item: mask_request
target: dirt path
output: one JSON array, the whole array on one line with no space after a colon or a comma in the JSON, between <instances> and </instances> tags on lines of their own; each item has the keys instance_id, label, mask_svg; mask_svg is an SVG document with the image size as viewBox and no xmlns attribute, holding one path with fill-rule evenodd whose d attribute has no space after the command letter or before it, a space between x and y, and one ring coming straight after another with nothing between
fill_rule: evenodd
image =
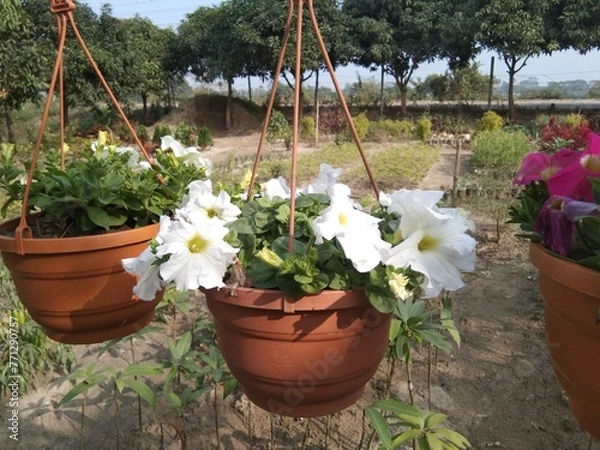
<instances>
[{"instance_id":1,"label":"dirt path","mask_svg":"<svg viewBox=\"0 0 600 450\"><path fill-rule=\"evenodd\" d=\"M466 287L453 295L455 319L462 337L462 344L448 355L440 353L433 369L431 399L432 409L449 415L449 426L465 435L476 449L545 450L584 450L588 448L588 439L571 416L564 395L554 377L550 361L544 348L543 309L537 287L536 273L527 259L525 244L515 239L509 230L496 242L495 224L489 219L476 217L478 246L477 272L465 276ZM300 449L358 449L363 425L362 408L378 398L388 367L384 361L379 372L368 386L364 396L356 405L328 419L321 418L310 421L269 416L255 407L251 408L242 395L218 401L218 420L222 449ZM120 449L182 449L176 430L182 431L182 420L162 403L155 411L143 406L142 431L138 429L137 400L131 392L120 395L118 418L112 401L112 391L107 387L92 390L87 400L82 445L87 450L117 449L115 423L119 423ZM55 406L72 385L63 374L48 375L47 384L20 398L19 423L19 443L8 440L6 425L0 431L0 449L79 449L81 399L61 409ZM167 328L132 343L124 342L98 358L99 345L78 348L81 365L95 363L98 367L113 365L121 367L132 362L132 348L137 360L152 364L166 357L164 342ZM210 395L189 407L184 415L188 450L215 448L215 418ZM443 149L440 159L423 182L422 187L430 189L449 188L452 184L455 151L449 147ZM244 144L239 137L218 139L206 155L214 158L225 157L230 152L253 154L257 140L251 135ZM428 407L426 348L422 350L414 365L414 383L417 394L417 404L423 408ZM405 372L401 367L394 376L392 394L396 398L407 400ZM251 447L247 428L249 411L254 435ZM461 164L464 171L469 157L466 152ZM6 424L8 408L0 410ZM189 327L191 321L185 320L178 326Z\"/></svg>"}]
</instances>

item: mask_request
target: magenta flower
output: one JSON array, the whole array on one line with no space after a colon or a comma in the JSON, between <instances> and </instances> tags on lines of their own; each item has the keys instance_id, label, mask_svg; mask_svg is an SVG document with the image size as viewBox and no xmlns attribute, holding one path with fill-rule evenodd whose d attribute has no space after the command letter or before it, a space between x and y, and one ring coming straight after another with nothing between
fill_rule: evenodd
<instances>
[{"instance_id":1,"label":"magenta flower","mask_svg":"<svg viewBox=\"0 0 600 450\"><path fill-rule=\"evenodd\" d=\"M542 243L552 251L561 255L566 256L570 250L574 247L575 241L575 228L573 223L567 216L564 211L565 205L573 201L572 199L556 196L551 196L543 205L536 219L534 226L535 231L542 236Z\"/></svg>"},{"instance_id":2,"label":"magenta flower","mask_svg":"<svg viewBox=\"0 0 600 450\"><path fill-rule=\"evenodd\" d=\"M529 153L525 157L521 167L513 183L519 185L527 185L534 181L546 181L554 174L576 161L581 153L571 149L564 148L553 154L542 152Z\"/></svg>"},{"instance_id":3,"label":"magenta flower","mask_svg":"<svg viewBox=\"0 0 600 450\"><path fill-rule=\"evenodd\" d=\"M596 178L600 177L600 136L590 131L588 135L588 144L585 150L579 154L578 161L568 165L551 176L547 181L549 193L553 195L588 201L593 201L592 189L592 185L588 178Z\"/></svg>"}]
</instances>

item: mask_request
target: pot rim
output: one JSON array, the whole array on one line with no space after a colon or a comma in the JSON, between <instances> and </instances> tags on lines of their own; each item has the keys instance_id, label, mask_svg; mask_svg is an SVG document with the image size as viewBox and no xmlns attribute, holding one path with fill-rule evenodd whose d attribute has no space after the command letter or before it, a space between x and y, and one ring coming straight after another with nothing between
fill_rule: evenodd
<instances>
[{"instance_id":1,"label":"pot rim","mask_svg":"<svg viewBox=\"0 0 600 450\"><path fill-rule=\"evenodd\" d=\"M250 287L238 287L234 289L200 289L205 296L213 300L241 307L264 310L281 311L287 314L292 314L298 312L332 310L346 309L364 306L371 306L363 289L357 290L335 290L327 289L318 294L308 295L295 299L285 295L279 290L254 288Z\"/></svg>"},{"instance_id":2,"label":"pot rim","mask_svg":"<svg viewBox=\"0 0 600 450\"><path fill-rule=\"evenodd\" d=\"M600 271L589 268L551 252L540 243L535 243L531 242L529 250L529 259L539 272L545 276L549 277L564 285L571 286L575 289L592 296L600 297Z\"/></svg>"},{"instance_id":3,"label":"pot rim","mask_svg":"<svg viewBox=\"0 0 600 450\"><path fill-rule=\"evenodd\" d=\"M96 235L61 238L26 238L22 240L23 244L24 254L50 254L75 253L120 247L151 240L157 235L159 228L159 224L155 223L138 228ZM10 253L18 253L16 249L16 239L12 236L7 236L1 233L9 230L13 230L19 225L20 217L16 217L0 223L0 251ZM34 217L32 214L26 217Z\"/></svg>"}]
</instances>

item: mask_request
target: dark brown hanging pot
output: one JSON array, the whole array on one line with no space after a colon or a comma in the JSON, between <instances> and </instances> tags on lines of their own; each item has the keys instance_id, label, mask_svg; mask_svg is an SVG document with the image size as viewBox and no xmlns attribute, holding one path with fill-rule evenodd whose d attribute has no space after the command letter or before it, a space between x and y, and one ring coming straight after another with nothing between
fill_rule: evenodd
<instances>
[{"instance_id":1,"label":"dark brown hanging pot","mask_svg":"<svg viewBox=\"0 0 600 450\"><path fill-rule=\"evenodd\" d=\"M540 244L531 244L529 256L532 263L539 270L539 284L541 293L544 300L546 345L551 358L555 374L569 399L570 410L581 426L595 438L600 440L600 273L550 253Z\"/></svg>"}]
</instances>

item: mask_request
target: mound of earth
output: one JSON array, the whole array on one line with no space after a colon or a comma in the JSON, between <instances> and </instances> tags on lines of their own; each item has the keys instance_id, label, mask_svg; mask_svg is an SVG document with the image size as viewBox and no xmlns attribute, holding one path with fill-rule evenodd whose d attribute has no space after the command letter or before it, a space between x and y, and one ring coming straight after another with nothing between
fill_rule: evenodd
<instances>
[{"instance_id":1,"label":"mound of earth","mask_svg":"<svg viewBox=\"0 0 600 450\"><path fill-rule=\"evenodd\" d=\"M175 126L182 121L191 125L207 127L214 136L231 135L239 136L260 129L264 116L264 111L262 107L250 103L238 98L232 98L232 111L231 115L232 125L230 130L226 129L227 96L212 94L198 94L191 98L182 101L179 107L163 118L162 122Z\"/></svg>"}]
</instances>

